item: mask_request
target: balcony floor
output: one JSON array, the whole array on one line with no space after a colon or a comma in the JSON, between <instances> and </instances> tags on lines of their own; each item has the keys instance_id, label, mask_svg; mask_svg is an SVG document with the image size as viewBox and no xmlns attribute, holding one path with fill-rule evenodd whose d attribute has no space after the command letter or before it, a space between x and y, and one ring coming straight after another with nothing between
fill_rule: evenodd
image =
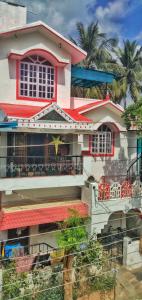
<instances>
[{"instance_id":1,"label":"balcony floor","mask_svg":"<svg viewBox=\"0 0 142 300\"><path fill-rule=\"evenodd\" d=\"M26 204L14 206L8 207L3 208L3 211L7 213L12 212L21 211L30 210L53 207L61 207L67 205L71 205L78 204L82 203L80 199L76 199L72 200L65 199L64 201L59 199L53 199L55 200L50 200L52 201L47 200L48 202L33 204ZM32 202L34 200L28 200Z\"/></svg>"}]
</instances>

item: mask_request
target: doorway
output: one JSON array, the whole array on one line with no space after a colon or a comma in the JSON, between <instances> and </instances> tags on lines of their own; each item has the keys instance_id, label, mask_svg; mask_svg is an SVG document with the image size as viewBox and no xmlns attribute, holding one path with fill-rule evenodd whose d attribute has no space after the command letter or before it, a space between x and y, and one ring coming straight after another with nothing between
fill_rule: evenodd
<instances>
[{"instance_id":1,"label":"doorway","mask_svg":"<svg viewBox=\"0 0 142 300\"><path fill-rule=\"evenodd\" d=\"M10 245L19 244L24 247L24 254L28 254L29 250L29 227L21 227L23 228L19 228L9 229L8 232L8 244Z\"/></svg>"}]
</instances>

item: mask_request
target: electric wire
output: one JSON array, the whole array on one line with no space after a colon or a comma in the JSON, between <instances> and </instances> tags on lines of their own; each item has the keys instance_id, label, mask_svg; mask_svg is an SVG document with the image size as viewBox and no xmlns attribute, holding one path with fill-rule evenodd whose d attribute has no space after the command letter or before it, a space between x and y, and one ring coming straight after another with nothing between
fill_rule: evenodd
<instances>
[{"instance_id":1,"label":"electric wire","mask_svg":"<svg viewBox=\"0 0 142 300\"><path fill-rule=\"evenodd\" d=\"M89 247L89 248L81 250L82 251L73 252L69 254L65 255L64 254L64 258L66 257L77 255L80 253L82 253L86 252L91 249L92 250L96 248L94 247ZM109 257L107 257L107 262L110 261L114 260L115 259L122 258L123 256L123 254L118 255ZM114 245L116 245L118 243L123 242L123 238L122 240L116 241L113 242L108 244L104 244L103 247ZM91 264L84 264L78 267L77 268L77 269L84 268L88 266L94 265L94 263L89 263ZM49 260L47 259L45 260L40 261L40 263L39 262L33 263L33 265L37 265L43 263L43 262L47 262ZM50 275L57 275L59 273L64 273L64 270L60 271L62 270L54 272ZM15 268L7 268L6 270L8 271L15 270ZM129 252L129 254L132 254L137 252L136 250L134 251ZM31 264L24 264L23 269L26 265L27 268L27 266L31 266ZM98 266L100 266L99 263L95 263L95 267ZM72 268L68 269L68 271L70 271L74 269L75 268ZM47 272L47 270L43 270L45 271L42 271L42 273ZM60 258L59 256L58 259L61 258L63 258L63 254ZM15 284L13 283L14 284L9 284L11 285ZM133 240L132 238L131 241ZM53 260L55 259L50 259ZM22 282L21 280L20 282ZM5 286L4 284L3 286ZM135 241L135 238L134 239ZM22 267L21 268L22 270Z\"/></svg>"},{"instance_id":2,"label":"electric wire","mask_svg":"<svg viewBox=\"0 0 142 300\"><path fill-rule=\"evenodd\" d=\"M117 233L113 234L113 233L109 235L104 236L106 237L101 237L97 239L95 240L97 241L101 241L102 243L102 239L105 239L109 237L120 235L120 233ZM112 245L115 244L122 242L123 240L119 239L119 240L111 242L106 244L102 244L102 246L107 247ZM84 241L74 243L70 243L69 246L79 245L84 244L86 245L88 243L85 239ZM129 232L133 231L137 229L141 229L142 228L141 226L137 226L127 230L126 233ZM73 255L87 251L89 249L84 249L82 250L78 250L78 251L73 253ZM55 251L62 250L64 249L61 247L59 247L55 249ZM30 257L35 256L35 253L33 254L26 255L26 257ZM48 254L49 254L53 253L54 249L50 250L48 250ZM9 259L10 258L5 258L1 260L1 262L4 261L8 261ZM59 256L58 255L58 259L63 257L63 256L63 255ZM43 252L42 255L47 254L47 252ZM13 260L16 258L11 258L11 260ZM67 257L70 255L65 255L64 257L67 256ZM28 263L27 267L29 265Z\"/></svg>"},{"instance_id":3,"label":"electric wire","mask_svg":"<svg viewBox=\"0 0 142 300\"><path fill-rule=\"evenodd\" d=\"M52 229L52 234L55 233L57 233L62 232L67 230L68 231L73 230L78 228L87 227L91 225L91 226L95 225L102 224L105 222L103 221L98 221L100 222L96 222L92 223L92 222L80 225L69 228L64 228L53 230ZM34 237L47 235L50 232L46 231L48 232L39 233L28 235L22 237L18 237L13 239L14 238L10 239L2 239L0 242L4 242L5 243L9 241L13 241L14 239L14 241L27 238L30 237ZM110 222L117 221L127 219L129 219L134 218L139 216L136 214L135 214L131 216L126 216L124 215L123 217L115 218L111 220L108 221ZM106 237L111 236L116 234L117 236L117 233L111 233L111 234L106 236ZM119 212L118 212L119 215L121 213ZM110 213L112 212L108 213L108 214L112 214ZM58 223L60 222L56 222L54 223ZM118 213L117 212L115 213L116 214ZM95 213L94 215L96 215ZM99 213L98 215L100 215ZM128 231L127 229L126 231Z\"/></svg>"},{"instance_id":4,"label":"electric wire","mask_svg":"<svg viewBox=\"0 0 142 300\"><path fill-rule=\"evenodd\" d=\"M119 270L113 269L111 270L102 272L101 275L96 275L86 276L86 278L80 279L78 281L78 278L75 282L75 283L83 281L83 282L88 280L89 279L102 277L100 276L110 273L115 275L118 271L119 273ZM70 281L70 282L58 285L44 289L40 290L35 292L35 294L37 294L45 292L49 290L55 289L66 286L67 285L74 284L74 281ZM21 296L21 295L17 297L13 298L9 298L8 300L17 300L22 297L23 299L28 296L30 296L34 293L28 293L30 294L26 294ZM131 266L134 265L140 264L141 262L140 260L139 262L131 264ZM116 280L117 282L117 277Z\"/></svg>"}]
</instances>

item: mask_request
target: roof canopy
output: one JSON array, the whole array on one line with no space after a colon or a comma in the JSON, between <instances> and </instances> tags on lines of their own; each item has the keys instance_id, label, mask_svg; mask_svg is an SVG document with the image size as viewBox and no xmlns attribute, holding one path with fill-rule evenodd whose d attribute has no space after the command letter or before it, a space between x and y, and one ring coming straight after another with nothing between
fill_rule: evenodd
<instances>
[{"instance_id":1,"label":"roof canopy","mask_svg":"<svg viewBox=\"0 0 142 300\"><path fill-rule=\"evenodd\" d=\"M84 68L82 67L72 66L71 74L72 80L72 85L74 86L78 86L86 88L89 88L97 85L104 84L112 83L113 81L116 77L114 74L102 71L98 71L98 70Z\"/></svg>"},{"instance_id":2,"label":"roof canopy","mask_svg":"<svg viewBox=\"0 0 142 300\"><path fill-rule=\"evenodd\" d=\"M0 216L0 230L6 230L10 229L37 225L41 224L48 223L63 221L69 217L70 216L69 209L72 209L77 210L82 217L87 217L88 215L88 206L84 203L80 201L80 203L76 203L57 206L27 210L20 210L12 212L1 211Z\"/></svg>"}]
</instances>

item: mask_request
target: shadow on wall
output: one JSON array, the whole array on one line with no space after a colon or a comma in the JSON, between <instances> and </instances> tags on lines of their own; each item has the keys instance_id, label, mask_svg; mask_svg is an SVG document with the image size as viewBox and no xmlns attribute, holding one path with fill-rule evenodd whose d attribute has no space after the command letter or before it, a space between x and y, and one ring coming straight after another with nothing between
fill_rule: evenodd
<instances>
[{"instance_id":1,"label":"shadow on wall","mask_svg":"<svg viewBox=\"0 0 142 300\"><path fill-rule=\"evenodd\" d=\"M109 183L116 181L120 182L126 179L127 173L128 164L128 160L126 156L125 155L125 151L123 147L120 147L119 153L117 158L112 159L111 157L109 158L105 161L105 165L103 166L104 174L105 178L106 176L106 181L111 182Z\"/></svg>"}]
</instances>

